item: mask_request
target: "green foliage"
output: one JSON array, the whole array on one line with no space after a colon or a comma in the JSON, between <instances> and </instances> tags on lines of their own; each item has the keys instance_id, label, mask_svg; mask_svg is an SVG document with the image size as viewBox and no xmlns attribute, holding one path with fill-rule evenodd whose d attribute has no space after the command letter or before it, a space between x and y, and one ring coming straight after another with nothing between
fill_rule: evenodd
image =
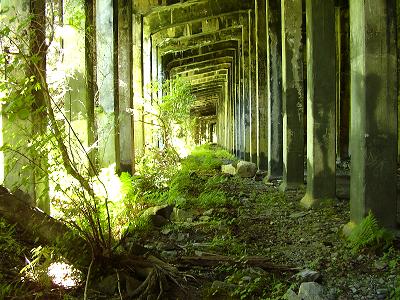
<instances>
[{"instance_id":1,"label":"green foliage","mask_svg":"<svg viewBox=\"0 0 400 300\"><path fill-rule=\"evenodd\" d=\"M224 161L236 161L236 158L232 154L225 150L209 144L196 147L192 152L182 163L182 168L185 169L207 173L213 172L216 173L216 170L219 170Z\"/></svg>"},{"instance_id":2,"label":"green foliage","mask_svg":"<svg viewBox=\"0 0 400 300\"><path fill-rule=\"evenodd\" d=\"M224 192L219 190L213 190L209 191L205 191L203 192L199 195L197 204L201 207L206 208L222 207L226 205L227 204L227 200L226 196Z\"/></svg>"},{"instance_id":3,"label":"green foliage","mask_svg":"<svg viewBox=\"0 0 400 300\"><path fill-rule=\"evenodd\" d=\"M352 252L356 253L359 251L368 247L376 248L381 247L387 247L391 243L393 239L393 235L386 230L380 227L376 219L370 211L369 214L358 224L354 228L348 238L348 242Z\"/></svg>"},{"instance_id":4,"label":"green foliage","mask_svg":"<svg viewBox=\"0 0 400 300\"><path fill-rule=\"evenodd\" d=\"M175 78L177 79L167 80L161 85L157 82L153 82L150 87L154 94L157 94L161 89L164 94L164 97L149 99L147 105L149 107L145 112L152 115L156 119L162 135L165 148L173 149L172 141L173 137L177 137L190 136L195 119L190 117L190 110L196 99L191 90L191 85L189 81L180 77Z\"/></svg>"}]
</instances>

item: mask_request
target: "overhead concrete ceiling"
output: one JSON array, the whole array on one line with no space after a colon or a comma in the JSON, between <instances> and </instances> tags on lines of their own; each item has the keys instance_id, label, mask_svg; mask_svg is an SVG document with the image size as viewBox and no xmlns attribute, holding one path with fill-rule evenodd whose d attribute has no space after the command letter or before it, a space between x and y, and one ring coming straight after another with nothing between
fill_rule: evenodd
<instances>
[{"instance_id":1,"label":"overhead concrete ceiling","mask_svg":"<svg viewBox=\"0 0 400 300\"><path fill-rule=\"evenodd\" d=\"M200 115L210 115L215 114L219 103L223 97L235 98L234 90L235 80L239 77L239 72L243 72L244 64L243 56L249 51L249 38L250 14L254 7L254 0L140 0L134 2L134 11L143 15L144 36L150 41L153 55L157 55L158 67L165 78L172 78L179 76L187 78L192 84L192 88L197 100L192 110L193 114ZM229 101L233 99L223 99Z\"/></svg>"}]
</instances>

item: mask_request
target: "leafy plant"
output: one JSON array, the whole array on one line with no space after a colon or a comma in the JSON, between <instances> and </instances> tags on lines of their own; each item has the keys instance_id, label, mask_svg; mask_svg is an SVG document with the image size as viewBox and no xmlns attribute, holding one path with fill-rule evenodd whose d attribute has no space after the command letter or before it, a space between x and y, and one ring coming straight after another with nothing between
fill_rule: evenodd
<instances>
[{"instance_id":1,"label":"leafy plant","mask_svg":"<svg viewBox=\"0 0 400 300\"><path fill-rule=\"evenodd\" d=\"M158 82L153 82L150 84L150 88L154 94L158 94L161 91L164 95L161 97L156 97L152 99L148 99L145 108L145 113L153 116L156 120L162 135L165 148L173 150L173 137L184 136L189 136L192 130L194 118L191 118L190 113L191 108L196 99L191 90L191 85L189 81L181 77L174 78L176 79L167 80L161 84Z\"/></svg>"},{"instance_id":2,"label":"leafy plant","mask_svg":"<svg viewBox=\"0 0 400 300\"><path fill-rule=\"evenodd\" d=\"M393 239L393 235L388 231L380 227L376 219L370 211L366 217L358 224L354 228L348 237L349 246L354 254L359 251L368 247L375 247L373 248L382 247L386 247L391 243Z\"/></svg>"}]
</instances>

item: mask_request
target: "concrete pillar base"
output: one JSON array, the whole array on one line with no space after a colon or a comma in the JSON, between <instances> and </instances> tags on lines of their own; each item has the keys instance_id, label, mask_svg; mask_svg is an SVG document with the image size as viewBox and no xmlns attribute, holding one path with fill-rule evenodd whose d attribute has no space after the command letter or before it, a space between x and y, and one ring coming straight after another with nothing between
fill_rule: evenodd
<instances>
[{"instance_id":1,"label":"concrete pillar base","mask_svg":"<svg viewBox=\"0 0 400 300\"><path fill-rule=\"evenodd\" d=\"M338 200L334 199L317 199L313 197L310 193L306 193L304 197L301 199L300 204L303 207L307 209L318 208L322 207L333 206L334 202Z\"/></svg>"},{"instance_id":2,"label":"concrete pillar base","mask_svg":"<svg viewBox=\"0 0 400 300\"><path fill-rule=\"evenodd\" d=\"M342 232L345 237L349 237L351 233L354 229L356 227L356 223L352 221L349 222L343 226L342 231Z\"/></svg>"},{"instance_id":3,"label":"concrete pillar base","mask_svg":"<svg viewBox=\"0 0 400 300\"><path fill-rule=\"evenodd\" d=\"M267 175L263 180L264 183L268 183L275 180L282 180L282 176L279 176Z\"/></svg>"},{"instance_id":4,"label":"concrete pillar base","mask_svg":"<svg viewBox=\"0 0 400 300\"><path fill-rule=\"evenodd\" d=\"M298 190L304 188L304 184L295 183L281 182L283 183L279 186L279 190L283 192L292 191Z\"/></svg>"}]
</instances>

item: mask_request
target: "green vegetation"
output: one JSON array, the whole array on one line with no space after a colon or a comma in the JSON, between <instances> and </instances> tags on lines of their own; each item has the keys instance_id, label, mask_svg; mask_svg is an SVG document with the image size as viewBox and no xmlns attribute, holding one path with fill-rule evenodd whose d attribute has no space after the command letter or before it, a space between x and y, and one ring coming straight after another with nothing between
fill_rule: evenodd
<instances>
[{"instance_id":1,"label":"green vegetation","mask_svg":"<svg viewBox=\"0 0 400 300\"><path fill-rule=\"evenodd\" d=\"M388 247L391 243L393 239L393 235L388 231L380 227L377 221L371 212L366 216L360 223L355 226L348 238L349 246L354 254L366 248L373 248L375 249L380 248L384 248Z\"/></svg>"}]
</instances>

